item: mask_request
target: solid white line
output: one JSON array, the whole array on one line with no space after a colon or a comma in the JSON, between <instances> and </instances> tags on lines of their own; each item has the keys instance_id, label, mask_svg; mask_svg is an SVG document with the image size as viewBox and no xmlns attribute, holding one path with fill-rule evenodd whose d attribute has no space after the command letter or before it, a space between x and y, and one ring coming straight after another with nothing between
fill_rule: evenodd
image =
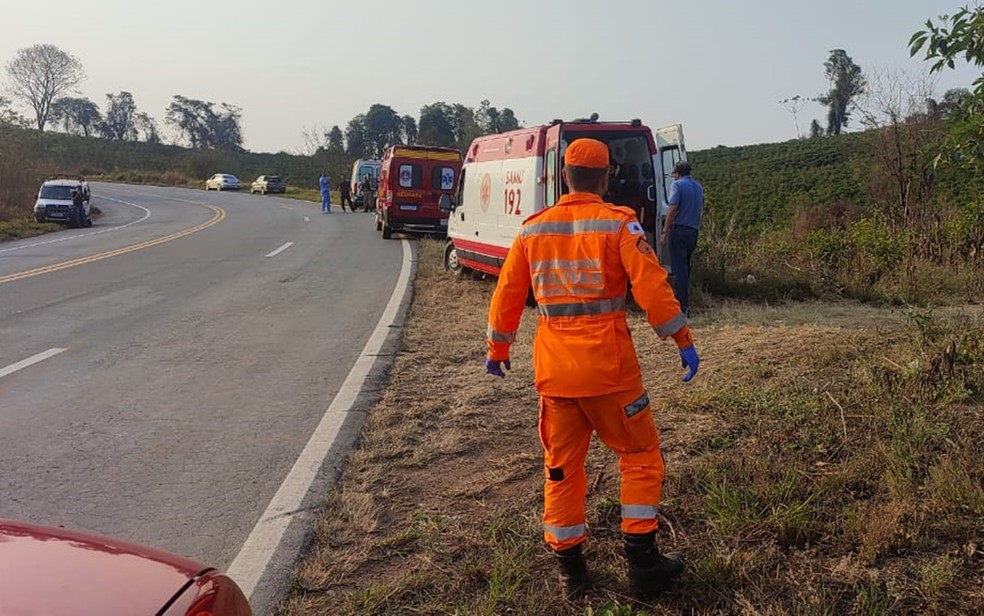
<instances>
[{"instance_id":1,"label":"solid white line","mask_svg":"<svg viewBox=\"0 0 984 616\"><path fill-rule=\"evenodd\" d=\"M0 369L0 378L4 377L57 355L67 350L64 348L52 348L50 349Z\"/></svg>"},{"instance_id":2,"label":"solid white line","mask_svg":"<svg viewBox=\"0 0 984 616\"><path fill-rule=\"evenodd\" d=\"M4 253L22 249L57 243L81 237L97 235L129 227L142 222L151 217L152 213L148 208L132 203L104 196L94 197L96 198L132 206L142 210L145 212L144 216L138 219L125 224L98 230L80 233L76 233L68 236L25 244L18 245L13 247L0 250L0 253Z\"/></svg>"},{"instance_id":3,"label":"solid white line","mask_svg":"<svg viewBox=\"0 0 984 616\"><path fill-rule=\"evenodd\" d=\"M288 242L266 255L266 257L274 257L286 250L293 245L293 242Z\"/></svg>"},{"instance_id":4,"label":"solid white line","mask_svg":"<svg viewBox=\"0 0 984 616\"><path fill-rule=\"evenodd\" d=\"M411 250L408 240L401 240L403 248L403 262L399 278L387 305L375 329L297 460L243 545L240 551L227 570L227 574L237 582L247 597L251 596L293 517L297 515L304 497L310 488L339 432L348 413L352 408L397 316L409 285L411 266Z\"/></svg>"}]
</instances>

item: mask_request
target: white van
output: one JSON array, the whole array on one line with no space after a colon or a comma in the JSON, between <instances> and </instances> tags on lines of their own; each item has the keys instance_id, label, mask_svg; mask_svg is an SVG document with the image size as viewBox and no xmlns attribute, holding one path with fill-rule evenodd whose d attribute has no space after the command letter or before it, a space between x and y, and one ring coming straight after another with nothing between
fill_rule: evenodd
<instances>
[{"instance_id":1,"label":"white van","mask_svg":"<svg viewBox=\"0 0 984 616\"><path fill-rule=\"evenodd\" d=\"M569 123L556 120L552 124L479 137L465 153L456 198L451 201L444 266L455 274L469 269L497 276L510 246L522 223L529 215L554 204L567 190L560 177L567 144L582 136L597 139L609 145L612 170L609 193L605 201L634 209L651 243L655 244L668 208L666 201L675 162L687 159L682 127L677 124L653 132L639 121L607 123L580 119ZM661 262L669 272L668 253L663 246L655 246Z\"/></svg>"},{"instance_id":2,"label":"white van","mask_svg":"<svg viewBox=\"0 0 984 616\"><path fill-rule=\"evenodd\" d=\"M380 160L362 159L358 159L353 163L352 176L349 178L353 205L363 205L363 197L361 193L361 185L366 175L369 174L373 186L378 186L380 171L382 164ZM373 204L369 206L375 208Z\"/></svg>"},{"instance_id":3,"label":"white van","mask_svg":"<svg viewBox=\"0 0 984 616\"><path fill-rule=\"evenodd\" d=\"M34 208L34 219L38 222L60 222L72 227L89 227L93 226L88 184L80 180L55 179L44 182L40 188ZM79 193L82 197L81 208L75 205L73 198L75 192Z\"/></svg>"}]
</instances>

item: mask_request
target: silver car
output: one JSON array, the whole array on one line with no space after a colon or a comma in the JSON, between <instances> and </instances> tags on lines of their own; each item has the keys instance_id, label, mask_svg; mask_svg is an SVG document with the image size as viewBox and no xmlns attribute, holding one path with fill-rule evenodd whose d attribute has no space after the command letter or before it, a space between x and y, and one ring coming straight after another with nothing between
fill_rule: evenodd
<instances>
[{"instance_id":1,"label":"silver car","mask_svg":"<svg viewBox=\"0 0 984 616\"><path fill-rule=\"evenodd\" d=\"M226 190L240 190L240 181L236 176L229 174L223 174L219 173L214 175L205 182L205 190L215 190L219 191Z\"/></svg>"}]
</instances>

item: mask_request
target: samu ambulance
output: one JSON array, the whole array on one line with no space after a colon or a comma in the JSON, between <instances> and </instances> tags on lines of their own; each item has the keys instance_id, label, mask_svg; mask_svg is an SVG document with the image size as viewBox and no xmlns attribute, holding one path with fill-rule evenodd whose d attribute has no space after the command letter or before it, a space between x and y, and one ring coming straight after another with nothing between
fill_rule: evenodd
<instances>
[{"instance_id":1,"label":"samu ambulance","mask_svg":"<svg viewBox=\"0 0 984 616\"><path fill-rule=\"evenodd\" d=\"M687 159L682 127L678 124L653 131L638 120L627 122L600 122L588 120L563 121L555 120L550 124L476 138L466 152L455 198L445 202L450 209L444 267L456 274L469 269L497 276L522 222L530 215L557 202L568 190L560 177L567 145L580 137L589 137L607 143L610 154L610 187L604 201L633 208L664 266L669 272L668 252L655 242L668 209L666 202L675 162Z\"/></svg>"}]
</instances>

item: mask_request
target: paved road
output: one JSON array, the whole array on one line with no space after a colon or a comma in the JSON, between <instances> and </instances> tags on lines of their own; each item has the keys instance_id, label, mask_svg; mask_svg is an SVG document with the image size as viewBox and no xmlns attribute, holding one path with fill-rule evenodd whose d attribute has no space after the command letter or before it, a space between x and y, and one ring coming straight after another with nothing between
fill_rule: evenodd
<instances>
[{"instance_id":1,"label":"paved road","mask_svg":"<svg viewBox=\"0 0 984 616\"><path fill-rule=\"evenodd\" d=\"M283 480L363 348L393 292L403 260L402 242L380 240L369 213L321 215L318 205L277 198L175 189L95 184L92 202L105 213L91 229L67 230L33 239L0 244L0 516L93 531L153 545L227 568ZM340 446L326 465L303 506L314 509L345 447ZM344 435L351 442L362 420L353 421ZM278 568L282 577L289 566L281 556ZM294 529L291 540L295 548L302 531Z\"/></svg>"}]
</instances>

